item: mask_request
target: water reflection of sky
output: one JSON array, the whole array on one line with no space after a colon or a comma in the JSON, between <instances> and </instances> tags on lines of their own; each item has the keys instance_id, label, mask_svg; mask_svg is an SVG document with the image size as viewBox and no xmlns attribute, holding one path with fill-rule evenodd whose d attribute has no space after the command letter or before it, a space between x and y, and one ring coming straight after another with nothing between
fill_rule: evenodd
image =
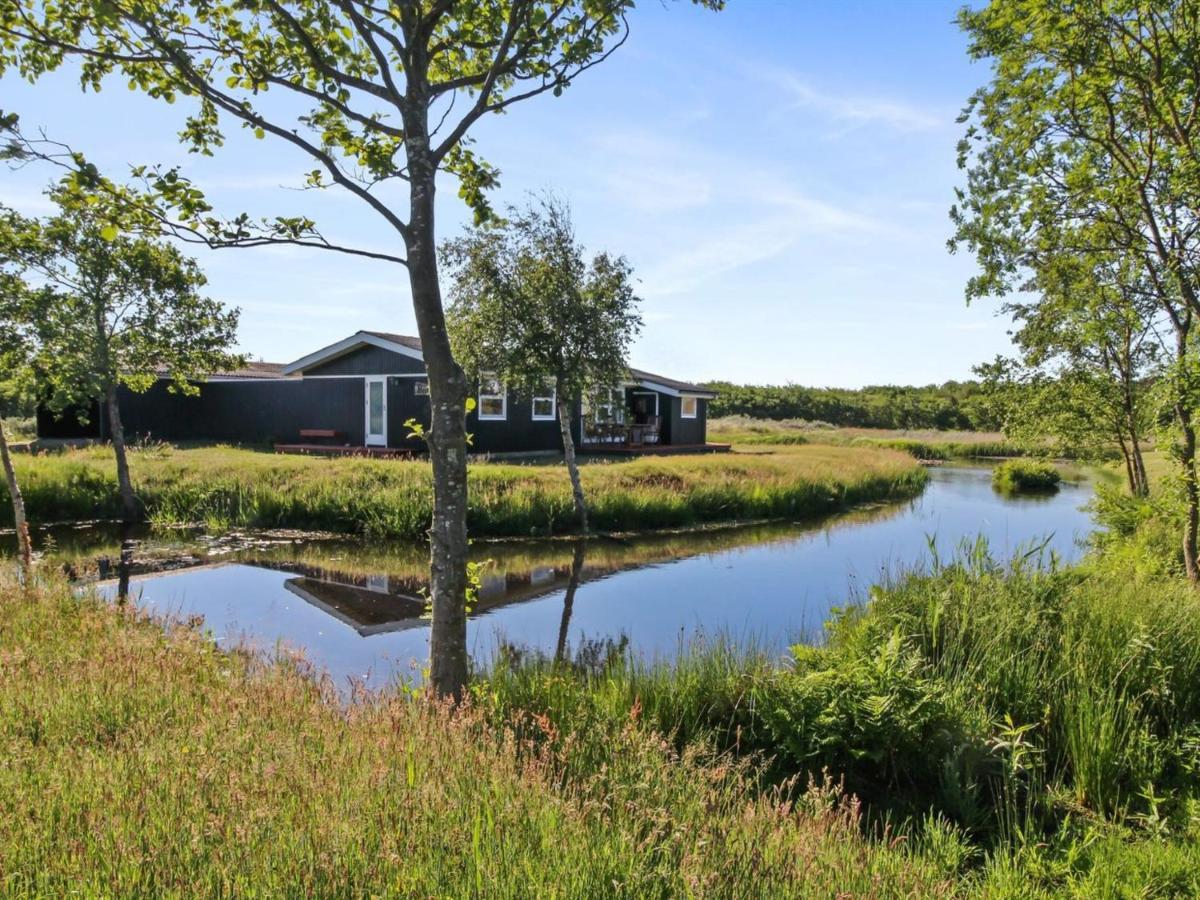
<instances>
[{"instance_id":1,"label":"water reflection of sky","mask_svg":"<svg viewBox=\"0 0 1200 900\"><path fill-rule=\"evenodd\" d=\"M923 495L886 515L840 519L823 528L804 527L772 533L770 540L707 551L678 559L585 576L574 595L567 634L570 648L588 639L628 637L635 652L651 657L670 656L699 633L752 641L776 649L817 634L832 609L860 597L886 574L929 561L928 539L935 536L939 554L947 559L963 541L983 536L998 557L1049 538L1047 548L1069 562L1081 553L1078 543L1092 527L1083 506L1091 495L1088 486L1067 483L1055 496L1005 498L993 492L987 468L945 467L931 470L932 482ZM366 579L353 593L322 598L337 607L333 615L295 591L296 573L232 563L134 580L132 591L153 612L184 616L202 614L215 637L224 644L241 641L266 651L280 644L304 648L307 658L343 684L352 679L375 687L415 672L428 654L428 628L412 615L412 600L397 601L396 630L374 630L366 636L353 623L357 606L371 603L372 589L386 603L387 578ZM468 642L477 661L488 661L501 638L552 655L562 626L566 588L552 566L533 567L522 594L533 598L492 606L468 621ZM488 602L504 599L493 582Z\"/></svg>"}]
</instances>

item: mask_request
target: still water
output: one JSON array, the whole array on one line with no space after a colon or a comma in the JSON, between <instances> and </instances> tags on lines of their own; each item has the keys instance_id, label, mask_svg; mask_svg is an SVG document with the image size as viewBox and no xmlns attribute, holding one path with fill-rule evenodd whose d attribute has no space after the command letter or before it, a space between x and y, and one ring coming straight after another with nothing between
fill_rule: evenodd
<instances>
[{"instance_id":1,"label":"still water","mask_svg":"<svg viewBox=\"0 0 1200 900\"><path fill-rule=\"evenodd\" d=\"M724 530L616 542L509 542L475 546L474 559L481 564L479 596L467 630L475 662L486 665L504 642L532 653L569 655L613 641L645 657L671 656L699 635L751 641L779 652L794 642L817 640L832 608L863 599L870 586L897 572L929 562L931 540L944 558L982 535L998 558L1042 544L1064 562L1077 558L1092 524L1084 507L1093 490L1085 480L1066 484L1054 495L1014 497L994 493L987 466L945 466L932 469L929 488L917 499L810 523ZM139 544L138 556L192 567L131 577L129 596L153 614L184 618L199 615L221 645L243 644L269 653L291 647L345 688L354 683L371 688L417 677L429 646L422 594L425 551L416 547L287 534L209 537L151 538ZM59 550L82 561L91 551L82 545ZM96 589L115 598L119 586L109 579ZM101 575L108 571L109 559L101 559Z\"/></svg>"}]
</instances>

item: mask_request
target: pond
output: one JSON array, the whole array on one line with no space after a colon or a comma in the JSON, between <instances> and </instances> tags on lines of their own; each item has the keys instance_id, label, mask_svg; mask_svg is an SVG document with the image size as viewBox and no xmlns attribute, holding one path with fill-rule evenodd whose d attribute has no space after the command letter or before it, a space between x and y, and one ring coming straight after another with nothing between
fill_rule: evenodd
<instances>
[{"instance_id":1,"label":"pond","mask_svg":"<svg viewBox=\"0 0 1200 900\"><path fill-rule=\"evenodd\" d=\"M831 609L864 598L869 587L892 574L930 562L930 543L947 559L966 541L984 538L997 558L1037 546L1065 561L1076 560L1093 525L1084 507L1093 491L1086 479L1065 483L1055 495L1005 496L992 491L989 467L948 465L930 469L930 486L915 500L853 512L820 521L657 536L628 541L517 541L475 545L472 555L481 568L478 597L467 630L475 663L486 666L502 643L544 655L575 655L617 645L648 658L671 657L699 636L720 637L782 652L791 643L819 640ZM201 534L147 535L136 544L128 594L149 611L170 617L200 616L221 645L243 644L266 652L295 648L344 688L354 683L370 688L419 677L429 646L423 599L426 551L420 547L285 533L234 534L216 538ZM118 551L109 532L93 529L54 534L57 552L84 573L111 574ZM97 589L107 597L117 597L121 584L103 579ZM162 572L163 564L187 567Z\"/></svg>"}]
</instances>

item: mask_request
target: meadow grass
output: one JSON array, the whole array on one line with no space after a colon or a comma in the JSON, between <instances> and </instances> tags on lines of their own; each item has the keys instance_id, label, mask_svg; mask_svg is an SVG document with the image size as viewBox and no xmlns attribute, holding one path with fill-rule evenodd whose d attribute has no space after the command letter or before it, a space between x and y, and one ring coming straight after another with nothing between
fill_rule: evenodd
<instances>
[{"instance_id":1,"label":"meadow grass","mask_svg":"<svg viewBox=\"0 0 1200 900\"><path fill-rule=\"evenodd\" d=\"M211 527L245 526L314 529L407 539L423 538L432 512L432 484L428 461L337 459L281 455L227 447L181 449L164 445L139 449L130 455L135 488L150 521L160 525L201 524ZM819 516L860 503L909 497L923 489L927 475L909 459L887 450L825 447L764 448L729 454L589 463L581 468L593 528L613 532L684 527L710 522ZM568 476L562 464L477 462L470 467L468 523L473 536L530 536L571 532L575 526ZM36 522L83 520L115 516L119 509L112 456L102 446L19 457L18 469L31 519ZM0 508L0 522L11 512Z\"/></svg>"},{"instance_id":2,"label":"meadow grass","mask_svg":"<svg viewBox=\"0 0 1200 900\"><path fill-rule=\"evenodd\" d=\"M1001 433L993 432L876 429L870 428L835 427L803 420L767 420L741 416L710 419L708 426L709 438L715 441L748 445L822 444L837 446L857 446L899 450L921 460L932 461L967 458L1006 457L1024 455L1020 448L1006 441Z\"/></svg>"},{"instance_id":3,"label":"meadow grass","mask_svg":"<svg viewBox=\"0 0 1200 900\"><path fill-rule=\"evenodd\" d=\"M763 761L760 777L773 786L832 772L864 805L872 834L896 825L929 853L942 841L963 868L956 890L988 896L1195 896L1200 885L1200 596L1179 578L1132 578L1124 565L1099 556L1074 569L1054 570L1023 561L1001 566L977 546L950 563L906 575L875 591L869 605L848 608L833 621L826 646L795 648L788 668L759 652L720 644L692 649L669 668L620 658L567 665L525 659L491 674L476 694L495 722L542 716L552 721L557 740L606 734L633 709L682 747L704 740L733 755Z\"/></svg>"}]
</instances>

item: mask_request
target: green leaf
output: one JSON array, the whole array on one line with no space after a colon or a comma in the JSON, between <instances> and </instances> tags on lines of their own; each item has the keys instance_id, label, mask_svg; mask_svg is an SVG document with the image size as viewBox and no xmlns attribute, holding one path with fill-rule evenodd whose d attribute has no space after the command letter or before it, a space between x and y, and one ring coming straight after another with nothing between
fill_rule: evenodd
<instances>
[{"instance_id":1,"label":"green leaf","mask_svg":"<svg viewBox=\"0 0 1200 900\"><path fill-rule=\"evenodd\" d=\"M119 229L115 224L109 223L101 228L100 235L104 240L110 242L115 241L119 234Z\"/></svg>"}]
</instances>

